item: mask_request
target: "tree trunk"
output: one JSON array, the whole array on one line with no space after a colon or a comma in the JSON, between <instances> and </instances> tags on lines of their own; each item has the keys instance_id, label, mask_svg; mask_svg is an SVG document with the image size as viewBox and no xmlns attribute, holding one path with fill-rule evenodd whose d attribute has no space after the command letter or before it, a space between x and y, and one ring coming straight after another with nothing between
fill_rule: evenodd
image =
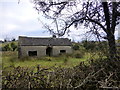
<instances>
[{"instance_id":1,"label":"tree trunk","mask_svg":"<svg viewBox=\"0 0 120 90\"><path fill-rule=\"evenodd\" d=\"M107 34L109 49L109 58L113 60L114 58L115 60L117 53L116 52L117 48L116 50L115 38L114 34L110 33Z\"/></svg>"}]
</instances>

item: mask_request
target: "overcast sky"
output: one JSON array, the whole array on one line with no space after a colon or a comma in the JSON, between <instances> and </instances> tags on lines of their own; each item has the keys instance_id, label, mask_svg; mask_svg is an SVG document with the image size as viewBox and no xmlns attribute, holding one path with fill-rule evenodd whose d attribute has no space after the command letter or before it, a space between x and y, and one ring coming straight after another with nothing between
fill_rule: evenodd
<instances>
[{"instance_id":1,"label":"overcast sky","mask_svg":"<svg viewBox=\"0 0 120 90\"><path fill-rule=\"evenodd\" d=\"M45 37L50 36L49 32L46 31L43 27L43 26L39 20L38 22L38 18L43 22L47 21L39 14L38 13L33 7L34 7L34 4L29 2L29 0L20 0L20 1L19 5L18 2L19 0L0 0L0 13L1 11L0 18L1 23L0 26L0 40L3 40L5 38L18 38L18 36L30 36ZM75 30L71 32L69 37L72 39L79 41L81 41L83 38L83 36L80 36L85 32L83 27L81 27L81 31L77 30ZM116 39L118 36L118 32L116 32ZM64 37L68 37L67 35ZM119 29L120 27L120 26L118 27Z\"/></svg>"},{"instance_id":2,"label":"overcast sky","mask_svg":"<svg viewBox=\"0 0 120 90\"><path fill-rule=\"evenodd\" d=\"M0 20L2 25L0 25L0 32L1 34L0 39L6 38L6 37L10 38L15 37L15 38L19 36L19 35L32 36L47 36L50 34L46 33L42 33L45 31L42 27L41 23L38 20L38 19L40 16L40 14L39 16L37 12L33 7L34 5L33 4L28 1L30 0L21 0L21 1L18 5L18 0L2 0L2 1L0 0L0 12L1 12L0 16Z\"/></svg>"}]
</instances>

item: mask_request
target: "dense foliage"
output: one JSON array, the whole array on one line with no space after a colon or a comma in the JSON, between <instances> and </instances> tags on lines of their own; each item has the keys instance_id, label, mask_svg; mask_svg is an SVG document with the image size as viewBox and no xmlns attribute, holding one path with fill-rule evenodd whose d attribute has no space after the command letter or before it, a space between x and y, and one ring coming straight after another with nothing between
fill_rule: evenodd
<instances>
[{"instance_id":1,"label":"dense foliage","mask_svg":"<svg viewBox=\"0 0 120 90\"><path fill-rule=\"evenodd\" d=\"M4 45L2 47L2 51L13 51L17 50L18 46L15 42L11 42L9 43L3 43Z\"/></svg>"},{"instance_id":2,"label":"dense foliage","mask_svg":"<svg viewBox=\"0 0 120 90\"><path fill-rule=\"evenodd\" d=\"M26 88L30 89L35 88L41 88L46 89L44 88L65 89L75 89L86 90L105 89L109 88L112 89L116 89L120 88L120 65L120 59L119 57L113 61L109 60L110 59L106 57L107 51L107 46L105 41L101 42L89 41L84 41L80 43L73 43L73 48L74 50L73 54L65 54L60 56L58 62L63 61L62 64L67 66L70 58L78 58L80 59L78 63L77 61L77 66L67 67L57 66L57 65L49 67L40 67L43 65L39 65L34 67L26 67L27 64L24 58L19 62L23 62L25 65L24 67L20 66L15 67L15 63L11 63L17 61L16 62L20 59L14 60L17 59L12 57L10 60L11 66L5 67L3 69L2 81L2 85L3 89L10 88ZM86 52L87 53L91 54L91 57L82 62L81 59L82 58L86 56ZM46 57L47 58L43 60L45 61L49 61L49 63L53 61L51 60L54 58ZM6 56L4 59L9 56L11 56L13 55L11 54L15 52L9 52L9 55L8 53L4 56ZM30 62L31 59L29 58L26 60ZM31 64L34 66L33 63ZM13 45L11 44L10 44L8 45ZM35 62L35 57L34 60Z\"/></svg>"},{"instance_id":3,"label":"dense foliage","mask_svg":"<svg viewBox=\"0 0 120 90\"><path fill-rule=\"evenodd\" d=\"M120 88L120 69L119 64L120 66L120 60L117 61L113 63L107 62L110 61L106 58L107 59L101 59L103 58L95 60L90 60L89 63L89 65L84 64L84 62L80 62L80 64L76 66L71 68L67 68L57 67L56 66L49 68L41 68L39 64L36 68L19 67L9 67L7 68L12 68L12 70L6 73L6 71L3 71L3 75L2 79L3 88L30 88L28 89L35 88L58 88L62 89L63 88L74 89L76 88L84 90L93 90L103 88L112 88L112 89L116 88ZM36 70L37 68L37 72Z\"/></svg>"}]
</instances>

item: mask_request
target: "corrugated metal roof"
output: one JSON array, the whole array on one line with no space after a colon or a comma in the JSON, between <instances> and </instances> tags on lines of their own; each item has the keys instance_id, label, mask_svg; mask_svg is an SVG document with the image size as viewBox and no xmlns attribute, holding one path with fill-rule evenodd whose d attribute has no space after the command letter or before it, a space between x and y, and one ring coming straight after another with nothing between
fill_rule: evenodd
<instances>
[{"instance_id":1,"label":"corrugated metal roof","mask_svg":"<svg viewBox=\"0 0 120 90\"><path fill-rule=\"evenodd\" d=\"M34 37L25 37L19 36L19 45L24 46L71 46L72 45L71 41L67 38L42 38L36 37L38 38Z\"/></svg>"}]
</instances>

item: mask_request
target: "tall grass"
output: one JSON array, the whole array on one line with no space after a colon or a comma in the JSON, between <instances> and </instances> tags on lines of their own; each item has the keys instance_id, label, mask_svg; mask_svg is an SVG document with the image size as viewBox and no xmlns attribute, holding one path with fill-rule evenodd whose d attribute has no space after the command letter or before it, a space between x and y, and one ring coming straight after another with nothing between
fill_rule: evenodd
<instances>
[{"instance_id":1,"label":"tall grass","mask_svg":"<svg viewBox=\"0 0 120 90\"><path fill-rule=\"evenodd\" d=\"M85 61L86 57L81 58L77 58L71 55L65 54L67 55L61 55L57 57L48 57L34 58L36 57L32 58L26 57L27 58L18 59L18 57L17 52L8 51L6 52L7 51L3 52L2 59L3 64L3 68L11 66L18 67L16 66L27 67L37 66L38 64L42 66L40 67L48 67L57 66L68 67L72 67L78 65L81 61Z\"/></svg>"},{"instance_id":2,"label":"tall grass","mask_svg":"<svg viewBox=\"0 0 120 90\"><path fill-rule=\"evenodd\" d=\"M45 57L38 58L32 57L34 58L27 57L20 59L18 59L18 55L17 51L3 51L2 54L2 61L3 69L10 66L15 67L21 66L22 67L33 67L39 65L44 68L55 66L68 67L73 67L79 64L84 61L87 64L90 60L94 60L101 57L103 58L104 54L103 56L101 52L86 52L83 50L84 51L80 50L77 50L72 53L74 54L66 54L55 57L49 57L45 56Z\"/></svg>"},{"instance_id":3,"label":"tall grass","mask_svg":"<svg viewBox=\"0 0 120 90\"><path fill-rule=\"evenodd\" d=\"M2 81L3 87L4 88L26 88L30 89L39 88L39 89L43 88L60 88L60 90L64 89L68 89L89 90L109 90L106 88L109 88L111 90L119 90L120 86L120 82L119 84L120 78L120 74L119 70L120 70L119 64L120 66L120 61L114 62L109 62L109 59L107 58L105 59L97 59L94 61L89 64L91 65L85 65L84 63L80 63L80 64L74 67L70 68L55 67L55 66L48 68L43 68L38 65L38 66L33 68L23 67L18 66L10 69L14 69L9 72L9 73L4 70L3 71L3 75L5 76L2 76L3 82ZM35 68L36 70L36 71L34 70Z\"/></svg>"}]
</instances>

